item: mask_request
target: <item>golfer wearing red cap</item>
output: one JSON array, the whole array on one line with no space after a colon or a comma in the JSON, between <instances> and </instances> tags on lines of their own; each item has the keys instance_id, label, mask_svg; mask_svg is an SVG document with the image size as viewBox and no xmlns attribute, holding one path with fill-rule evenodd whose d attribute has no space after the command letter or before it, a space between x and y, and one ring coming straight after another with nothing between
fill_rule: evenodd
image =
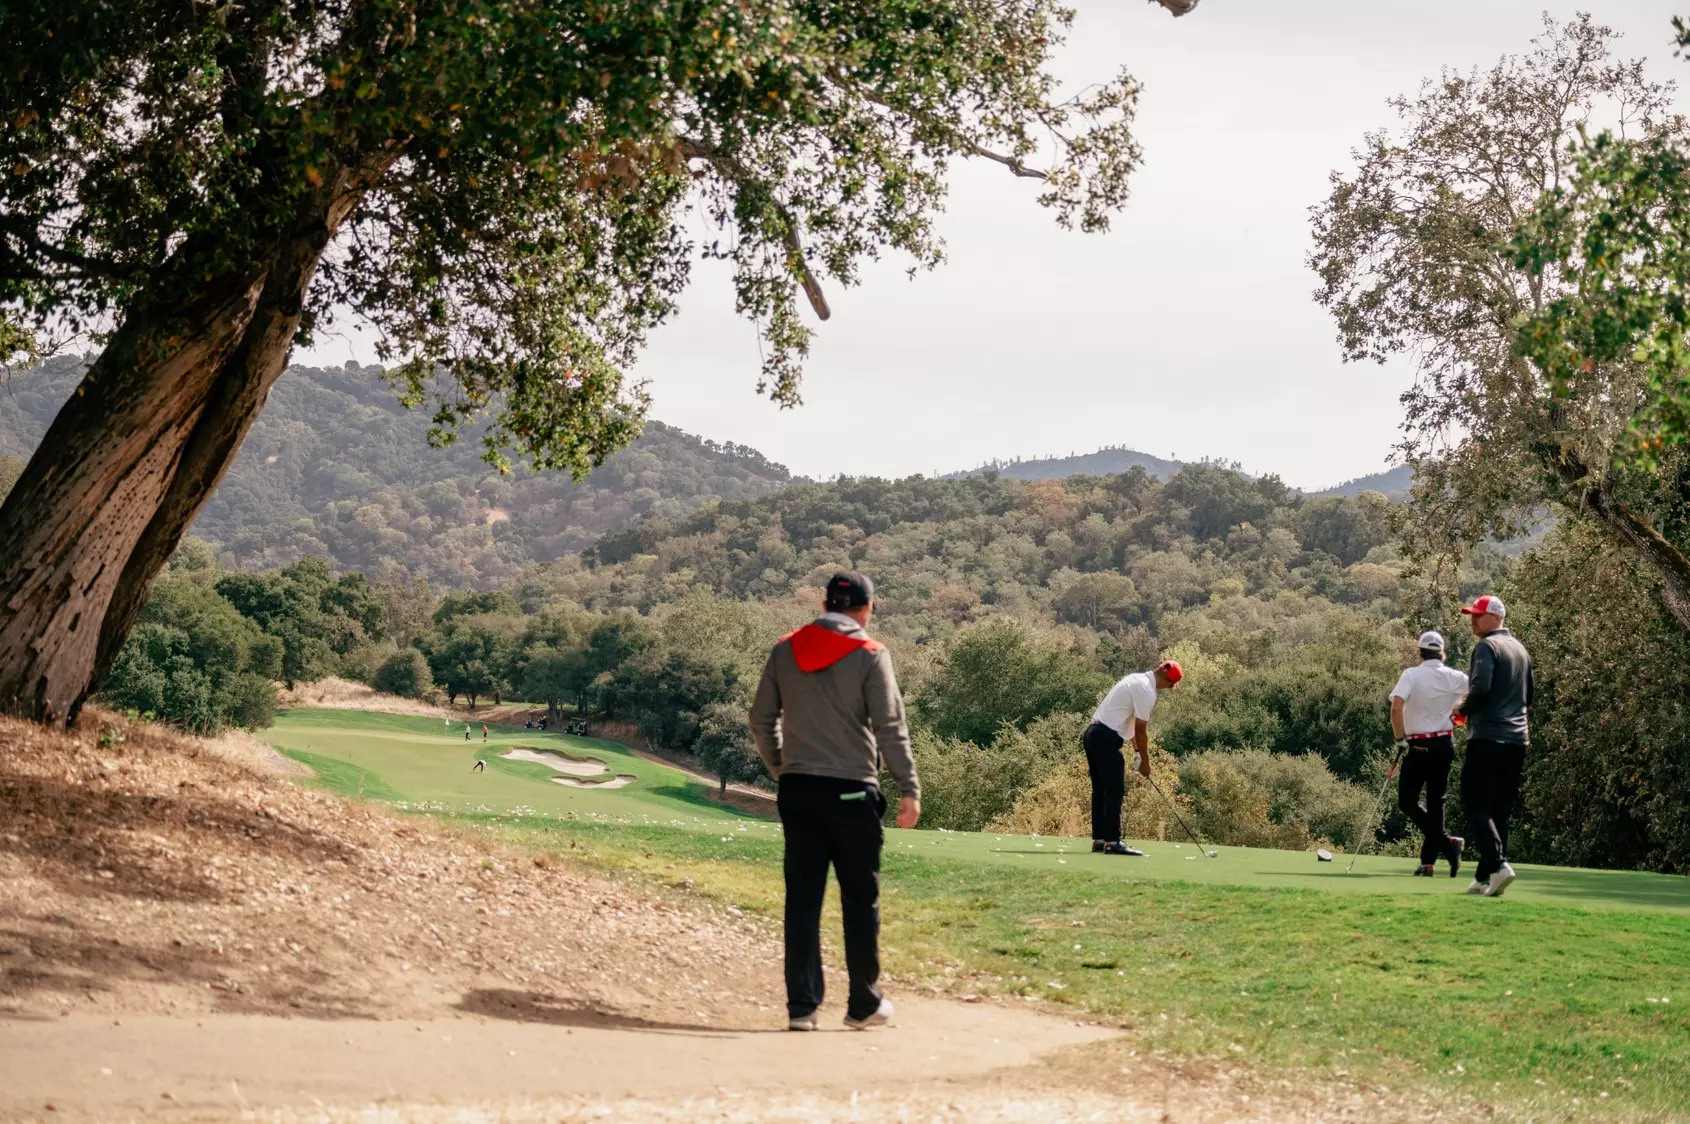
<instances>
[{"instance_id":1,"label":"golfer wearing red cap","mask_svg":"<svg viewBox=\"0 0 1690 1124\"><path fill-rule=\"evenodd\" d=\"M1528 715L1533 692L1531 660L1525 648L1505 627L1506 606L1498 596L1484 595L1460 611L1470 618L1472 631L1479 639L1471 655L1468 694L1457 710L1468 719L1469 738L1461 782L1463 811L1482 854L1467 894L1499 897L1517 875L1506 859L1509 821L1518 793L1529 736Z\"/></svg>"},{"instance_id":2,"label":"golfer wearing red cap","mask_svg":"<svg viewBox=\"0 0 1690 1124\"><path fill-rule=\"evenodd\" d=\"M1129 674L1114 685L1097 708L1082 740L1092 786L1093 852L1120 855L1143 855L1122 842L1121 814L1125 788L1125 761L1121 750L1130 738L1137 752L1139 774L1150 776L1148 723L1158 692L1172 689L1184 675L1179 663L1168 659L1151 671Z\"/></svg>"}]
</instances>

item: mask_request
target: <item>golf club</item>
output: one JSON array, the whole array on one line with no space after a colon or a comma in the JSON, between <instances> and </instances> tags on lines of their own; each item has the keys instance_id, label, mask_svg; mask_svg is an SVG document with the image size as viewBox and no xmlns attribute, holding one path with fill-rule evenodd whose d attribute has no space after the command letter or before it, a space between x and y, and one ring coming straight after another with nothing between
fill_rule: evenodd
<instances>
[{"instance_id":1,"label":"golf club","mask_svg":"<svg viewBox=\"0 0 1690 1124\"><path fill-rule=\"evenodd\" d=\"M1216 850L1211 849L1205 849L1202 841L1180 812L1177 806L1160 788L1151 776L1144 777L1168 805L1192 841L1198 845L1206 858L1218 858Z\"/></svg>"},{"instance_id":2,"label":"golf club","mask_svg":"<svg viewBox=\"0 0 1690 1124\"><path fill-rule=\"evenodd\" d=\"M1352 872L1355 861L1372 836L1374 829L1374 824L1379 818L1380 809L1392 779L1401 760L1402 750L1399 746L1390 766L1372 810L1367 828L1357 846L1346 868L1346 875Z\"/></svg>"}]
</instances>

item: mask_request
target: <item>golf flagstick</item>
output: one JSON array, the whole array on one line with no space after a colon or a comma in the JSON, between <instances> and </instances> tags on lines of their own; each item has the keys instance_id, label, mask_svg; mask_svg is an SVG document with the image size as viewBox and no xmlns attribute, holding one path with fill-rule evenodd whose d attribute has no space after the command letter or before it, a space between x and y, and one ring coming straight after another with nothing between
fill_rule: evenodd
<instances>
[{"instance_id":1,"label":"golf flagstick","mask_svg":"<svg viewBox=\"0 0 1690 1124\"><path fill-rule=\"evenodd\" d=\"M1145 778L1168 805L1188 835L1199 848L1206 858L1217 858L1216 850L1206 848L1202 841L1191 827L1179 810L1177 806L1148 774Z\"/></svg>"},{"instance_id":2,"label":"golf flagstick","mask_svg":"<svg viewBox=\"0 0 1690 1124\"><path fill-rule=\"evenodd\" d=\"M1367 829L1357 846L1346 869L1346 875L1352 872L1355 861L1372 836L1374 829L1374 822L1379 819L1379 811L1401 759L1403 750L1399 746L1387 773L1373 807Z\"/></svg>"}]
</instances>

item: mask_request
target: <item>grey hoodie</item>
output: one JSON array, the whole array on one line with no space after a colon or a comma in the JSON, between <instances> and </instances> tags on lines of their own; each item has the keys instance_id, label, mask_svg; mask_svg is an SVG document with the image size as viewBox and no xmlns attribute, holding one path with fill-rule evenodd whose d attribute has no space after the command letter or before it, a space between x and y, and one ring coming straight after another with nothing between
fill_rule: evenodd
<instances>
[{"instance_id":1,"label":"grey hoodie","mask_svg":"<svg viewBox=\"0 0 1690 1124\"><path fill-rule=\"evenodd\" d=\"M903 795L919 799L919 785L901 697L889 652L852 620L831 614L779 640L770 653L749 714L750 727L759 755L776 778L787 772L877 784L882 765L892 773Z\"/></svg>"}]
</instances>

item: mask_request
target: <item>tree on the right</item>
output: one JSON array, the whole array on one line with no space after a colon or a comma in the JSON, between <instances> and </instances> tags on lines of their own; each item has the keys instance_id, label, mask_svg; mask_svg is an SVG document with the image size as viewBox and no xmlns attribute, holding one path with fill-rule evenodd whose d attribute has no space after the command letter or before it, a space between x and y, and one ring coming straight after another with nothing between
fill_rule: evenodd
<instances>
[{"instance_id":1,"label":"tree on the right","mask_svg":"<svg viewBox=\"0 0 1690 1124\"><path fill-rule=\"evenodd\" d=\"M1605 152L1683 153L1690 136L1683 118L1671 111L1671 87L1648 79L1641 61L1614 57L1615 32L1582 15L1564 24L1545 18L1545 30L1526 55L1505 57L1485 73L1444 73L1413 96L1393 99L1399 127L1366 135L1352 172L1332 174L1330 196L1312 210L1317 299L1334 314L1347 360L1407 357L1415 367L1398 453L1416 472L1413 501L1402 510L1400 529L1441 585L1451 586L1463 548L1486 537L1515 535L1548 510L1590 521L1658 579L1661 601L1680 627L1690 632L1690 561L1685 554L1690 477L1683 448L1663 439L1674 417L1672 383L1638 346L1621 346L1610 326L1600 329L1603 345L1568 362L1568 341L1593 320L1579 305L1603 284L1583 267L1591 241L1577 237ZM1647 239L1629 242L1623 257L1641 261ZM1599 143L1589 136L1600 127L1609 138Z\"/></svg>"}]
</instances>

